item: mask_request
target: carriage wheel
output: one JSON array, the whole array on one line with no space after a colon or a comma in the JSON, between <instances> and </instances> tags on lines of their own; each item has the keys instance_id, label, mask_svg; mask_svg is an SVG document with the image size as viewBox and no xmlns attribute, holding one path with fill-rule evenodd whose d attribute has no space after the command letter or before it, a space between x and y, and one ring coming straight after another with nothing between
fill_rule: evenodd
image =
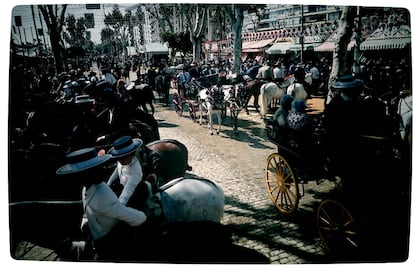
<instances>
[{"instance_id":1,"label":"carriage wheel","mask_svg":"<svg viewBox=\"0 0 414 268\"><path fill-rule=\"evenodd\" d=\"M183 110L182 104L180 96L176 93L173 94L173 99L174 109L177 114L177 115L182 116Z\"/></svg>"},{"instance_id":2,"label":"carriage wheel","mask_svg":"<svg viewBox=\"0 0 414 268\"><path fill-rule=\"evenodd\" d=\"M320 238L322 240L324 247L328 250L342 251L356 249L359 247L357 226L355 221L348 209L343 206L340 202L331 199L327 199L322 201L317 210L317 226Z\"/></svg>"},{"instance_id":3,"label":"carriage wheel","mask_svg":"<svg viewBox=\"0 0 414 268\"><path fill-rule=\"evenodd\" d=\"M298 186L297 181L293 172L286 160L282 156L277 153L273 153L267 158L265 170L265 180L267 185L267 189L273 203L281 214L291 214L297 209L299 201L299 190Z\"/></svg>"},{"instance_id":4,"label":"carriage wheel","mask_svg":"<svg viewBox=\"0 0 414 268\"><path fill-rule=\"evenodd\" d=\"M192 122L196 122L196 105L194 103L190 103L189 108L189 112L190 118L194 121Z\"/></svg>"}]
</instances>

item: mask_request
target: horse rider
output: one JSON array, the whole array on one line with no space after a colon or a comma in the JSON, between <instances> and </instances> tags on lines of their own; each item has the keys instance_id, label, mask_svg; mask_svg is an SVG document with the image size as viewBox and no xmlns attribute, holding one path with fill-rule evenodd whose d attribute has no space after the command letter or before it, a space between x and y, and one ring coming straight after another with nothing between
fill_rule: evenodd
<instances>
[{"instance_id":1,"label":"horse rider","mask_svg":"<svg viewBox=\"0 0 414 268\"><path fill-rule=\"evenodd\" d=\"M117 166L111 175L107 183L111 188L119 197L119 201L124 205L130 206L146 212L147 217L152 218L160 216L161 212L160 199L158 191L157 182L155 175L149 176L152 180L151 182L147 180L143 180L143 170L140 162L135 153L141 148L143 141L137 138L134 139L130 136L123 136L114 141L113 146L108 152L117 162Z\"/></svg>"},{"instance_id":2,"label":"horse rider","mask_svg":"<svg viewBox=\"0 0 414 268\"><path fill-rule=\"evenodd\" d=\"M181 97L182 94L185 98L186 95L185 84L189 82L191 79L190 72L189 74L188 69L187 67L183 67L183 68L180 73L179 73L177 78L178 82L178 93Z\"/></svg>"},{"instance_id":3,"label":"horse rider","mask_svg":"<svg viewBox=\"0 0 414 268\"><path fill-rule=\"evenodd\" d=\"M273 81L280 84L284 82L284 76L285 78L284 71L281 67L281 63L278 61L277 63L276 61L275 68L273 70Z\"/></svg>"},{"instance_id":4,"label":"horse rider","mask_svg":"<svg viewBox=\"0 0 414 268\"><path fill-rule=\"evenodd\" d=\"M273 80L273 71L271 67L270 61L268 59L263 66L259 68L258 72L256 76L256 79L268 81L269 82Z\"/></svg>"},{"instance_id":5,"label":"horse rider","mask_svg":"<svg viewBox=\"0 0 414 268\"><path fill-rule=\"evenodd\" d=\"M309 86L307 82L305 80L305 76L306 74L304 69L300 64L296 69L294 73L294 82L290 85L288 86L286 94L294 96L295 98L299 97L297 95L298 92L306 92ZM300 96L300 98L307 98L307 93L306 96Z\"/></svg>"},{"instance_id":6,"label":"horse rider","mask_svg":"<svg viewBox=\"0 0 414 268\"><path fill-rule=\"evenodd\" d=\"M217 74L217 71L216 70L212 68L211 63L207 63L206 68L205 67L202 71L202 75L205 76L207 76Z\"/></svg>"},{"instance_id":7,"label":"horse rider","mask_svg":"<svg viewBox=\"0 0 414 268\"><path fill-rule=\"evenodd\" d=\"M127 260L137 250L135 245L137 241L134 234L138 226L142 226L147 220L145 213L134 208L128 207L121 203L116 195L105 182L106 174L106 168L104 167L112 157L108 154L98 155L96 148L86 148L74 151L66 155L67 163L59 168L55 173L59 175L71 176L73 180L83 186L82 196L84 212L87 219L87 225L83 220L80 228L86 232L89 229L93 242L94 247L100 259L109 261L118 260Z\"/></svg>"},{"instance_id":8,"label":"horse rider","mask_svg":"<svg viewBox=\"0 0 414 268\"><path fill-rule=\"evenodd\" d=\"M107 68L103 68L102 71L103 76L103 80L104 80L110 84L113 89L116 86L117 80L113 73L108 69Z\"/></svg>"},{"instance_id":9,"label":"horse rider","mask_svg":"<svg viewBox=\"0 0 414 268\"><path fill-rule=\"evenodd\" d=\"M262 66L256 61L254 61L253 65L246 71L246 75L248 75L251 79L255 79L258 73L258 71Z\"/></svg>"}]
</instances>

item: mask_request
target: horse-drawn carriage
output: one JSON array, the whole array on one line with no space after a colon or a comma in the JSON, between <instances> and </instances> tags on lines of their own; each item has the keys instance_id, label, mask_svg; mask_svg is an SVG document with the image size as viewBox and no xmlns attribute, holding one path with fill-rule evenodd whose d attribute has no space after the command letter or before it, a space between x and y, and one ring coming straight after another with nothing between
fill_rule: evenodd
<instances>
[{"instance_id":1,"label":"horse-drawn carriage","mask_svg":"<svg viewBox=\"0 0 414 268\"><path fill-rule=\"evenodd\" d=\"M240 111L245 108L248 113L247 107L247 103L252 94L248 92L247 84L247 80L240 76L236 77L230 76L225 76L219 77L215 74L202 77L198 79L193 79L189 82L185 84L186 92L186 96L180 96L177 92L173 96L173 100L175 111L181 116L186 106L188 107L189 115L191 119L195 122L199 119L200 126L202 124L203 116L206 115L211 135L213 132L213 115L217 117L218 124L217 133L219 133L222 119L227 116L227 112L228 110L233 121L233 129L237 131L237 117Z\"/></svg>"},{"instance_id":2,"label":"horse-drawn carriage","mask_svg":"<svg viewBox=\"0 0 414 268\"><path fill-rule=\"evenodd\" d=\"M266 119L266 129L270 141L277 145L277 152L268 155L265 166L265 183L272 202L281 214L292 215L299 209L299 199L305 195L304 185L314 180L319 185L328 181L332 182L332 187L328 187L329 191L320 194L322 200L315 209L318 234L325 249L343 261L349 261L353 258L358 261L400 261L406 259L408 255L409 205L411 170L411 143L404 137L400 135L400 129L405 128L402 123L403 112L396 106L407 101L406 97L385 101L380 97L366 96L361 101L360 117L364 123L364 127L357 129L352 138L350 132L340 137L334 137L327 123L327 110L313 116L314 131L310 137L299 136L297 132L288 129L284 136L280 135L281 130L277 123L270 119ZM336 141L343 146L336 147L332 141ZM358 128L356 124L347 128Z\"/></svg>"},{"instance_id":3,"label":"horse-drawn carriage","mask_svg":"<svg viewBox=\"0 0 414 268\"><path fill-rule=\"evenodd\" d=\"M182 116L184 110L188 110L190 119L196 122L197 118L197 112L200 111L198 94L202 89L211 87L217 83L217 75L211 75L197 79L192 79L188 82L183 84L183 90L180 94L176 93L173 94L172 98L175 112L180 116Z\"/></svg>"}]
</instances>

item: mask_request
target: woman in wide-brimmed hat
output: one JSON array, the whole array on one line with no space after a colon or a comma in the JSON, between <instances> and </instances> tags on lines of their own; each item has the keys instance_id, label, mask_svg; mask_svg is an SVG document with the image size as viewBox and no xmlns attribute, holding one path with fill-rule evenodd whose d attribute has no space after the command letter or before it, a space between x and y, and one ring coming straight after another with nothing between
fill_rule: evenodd
<instances>
[{"instance_id":1,"label":"woman in wide-brimmed hat","mask_svg":"<svg viewBox=\"0 0 414 268\"><path fill-rule=\"evenodd\" d=\"M147 216L159 216L161 207L155 203L149 203L149 197L154 197L153 194L156 189L156 178L151 184L149 181L143 180L143 174L142 167L136 155L136 151L142 146L143 142L141 139L136 138L134 139L130 136L123 136L114 141L113 146L108 152L117 162L117 166L110 177L107 183L118 196L121 203L127 205L146 211ZM148 210L152 208L152 212ZM157 211L154 210L156 207Z\"/></svg>"},{"instance_id":2,"label":"woman in wide-brimmed hat","mask_svg":"<svg viewBox=\"0 0 414 268\"><path fill-rule=\"evenodd\" d=\"M84 186L82 193L83 205L86 219L82 221L81 227L84 231L85 224L86 222L93 239L95 248L100 258L110 260L126 258L133 242L131 232L131 228L143 224L146 220L146 216L143 212L133 208L127 207L120 202L115 194L105 182L104 166L112 157L108 154L98 155L96 149L92 148L85 148L70 153L66 155L67 163L61 167L55 172L59 175L69 175L79 180L79 183Z\"/></svg>"}]
</instances>

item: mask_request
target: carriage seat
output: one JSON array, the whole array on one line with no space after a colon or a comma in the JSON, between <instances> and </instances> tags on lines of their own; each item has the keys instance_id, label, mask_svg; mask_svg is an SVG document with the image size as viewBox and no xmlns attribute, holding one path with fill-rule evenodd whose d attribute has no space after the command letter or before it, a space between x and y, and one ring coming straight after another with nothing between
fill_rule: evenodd
<instances>
[{"instance_id":1,"label":"carriage seat","mask_svg":"<svg viewBox=\"0 0 414 268\"><path fill-rule=\"evenodd\" d=\"M284 128L280 127L277 121L270 118L265 118L264 120L268 137L271 141L277 145L281 145L294 151L300 154L305 153L312 149L313 146L316 142L314 137L304 130L297 130L289 128Z\"/></svg>"},{"instance_id":2,"label":"carriage seat","mask_svg":"<svg viewBox=\"0 0 414 268\"><path fill-rule=\"evenodd\" d=\"M288 137L288 129L287 129L280 127L277 121L270 118L265 118L264 120L268 137L272 142L278 144L287 145Z\"/></svg>"}]
</instances>

